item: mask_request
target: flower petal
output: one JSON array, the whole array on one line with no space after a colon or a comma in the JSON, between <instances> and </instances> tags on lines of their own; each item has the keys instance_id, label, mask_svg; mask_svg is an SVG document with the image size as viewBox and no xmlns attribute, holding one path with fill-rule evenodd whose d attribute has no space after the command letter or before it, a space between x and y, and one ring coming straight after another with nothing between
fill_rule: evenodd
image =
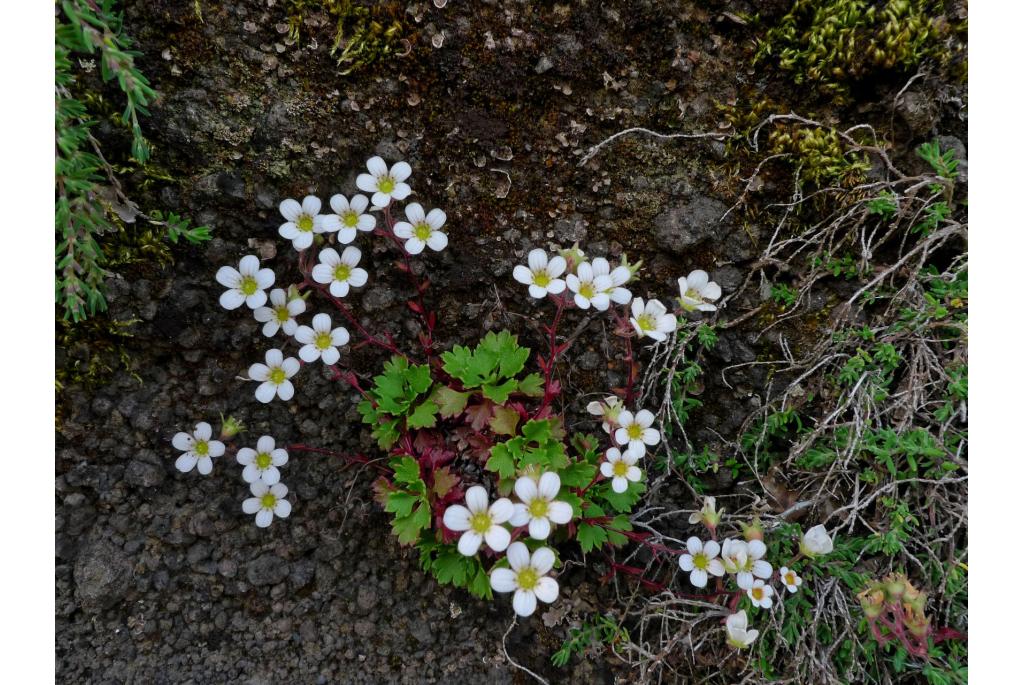
<instances>
[{"instance_id":1,"label":"flower petal","mask_svg":"<svg viewBox=\"0 0 1024 685\"><path fill-rule=\"evenodd\" d=\"M190 449L194 446L195 442L194 438L186 432L178 432L172 439L172 446L176 449L183 451L186 451Z\"/></svg>"},{"instance_id":2,"label":"flower petal","mask_svg":"<svg viewBox=\"0 0 1024 685\"><path fill-rule=\"evenodd\" d=\"M557 581L553 578L545 576L539 579L534 589L534 593L537 599L541 601L549 604L555 601L558 597L559 587Z\"/></svg>"},{"instance_id":3,"label":"flower petal","mask_svg":"<svg viewBox=\"0 0 1024 685\"><path fill-rule=\"evenodd\" d=\"M483 541L483 536L473 531L469 530L462 534L457 545L459 552L465 556L472 556L476 554L480 547Z\"/></svg>"},{"instance_id":4,"label":"flower petal","mask_svg":"<svg viewBox=\"0 0 1024 685\"><path fill-rule=\"evenodd\" d=\"M485 534L485 539L488 547L497 552L502 552L507 548L511 540L511 533L505 528L498 525L493 525Z\"/></svg>"},{"instance_id":5,"label":"flower petal","mask_svg":"<svg viewBox=\"0 0 1024 685\"><path fill-rule=\"evenodd\" d=\"M530 564L539 575L543 575L547 573L553 568L555 561L555 556L553 551L547 547L542 547L534 551L531 557Z\"/></svg>"},{"instance_id":6,"label":"flower petal","mask_svg":"<svg viewBox=\"0 0 1024 685\"><path fill-rule=\"evenodd\" d=\"M411 167L409 164L403 161L399 161L392 166L390 172L391 177L397 182L402 182L409 178L412 172Z\"/></svg>"},{"instance_id":7,"label":"flower petal","mask_svg":"<svg viewBox=\"0 0 1024 685\"><path fill-rule=\"evenodd\" d=\"M299 216L301 214L302 208L298 201L289 198L282 201L279 206L279 210L282 216L289 222L294 222Z\"/></svg>"},{"instance_id":8,"label":"flower petal","mask_svg":"<svg viewBox=\"0 0 1024 685\"><path fill-rule=\"evenodd\" d=\"M444 526L453 531L458 532L469 530L470 526L470 512L466 507L456 504L448 507L445 511L443 518Z\"/></svg>"},{"instance_id":9,"label":"flower petal","mask_svg":"<svg viewBox=\"0 0 1024 685\"><path fill-rule=\"evenodd\" d=\"M215 280L221 285L227 288L236 288L241 280L241 274L235 269L229 266L221 266L215 274Z\"/></svg>"},{"instance_id":10,"label":"flower petal","mask_svg":"<svg viewBox=\"0 0 1024 685\"><path fill-rule=\"evenodd\" d=\"M246 299L245 295L239 290L233 290L226 290L219 298L219 302L222 307L228 310L233 310L238 308L245 303Z\"/></svg>"},{"instance_id":11,"label":"flower petal","mask_svg":"<svg viewBox=\"0 0 1024 685\"><path fill-rule=\"evenodd\" d=\"M517 541L510 544L507 550L507 557L510 566L513 571L518 571L530 564L531 559L529 551L525 544Z\"/></svg>"},{"instance_id":12,"label":"flower petal","mask_svg":"<svg viewBox=\"0 0 1024 685\"><path fill-rule=\"evenodd\" d=\"M517 589L513 597L513 608L516 614L523 617L527 617L533 614L536 608L536 598L534 592L530 590Z\"/></svg>"},{"instance_id":13,"label":"flower petal","mask_svg":"<svg viewBox=\"0 0 1024 685\"><path fill-rule=\"evenodd\" d=\"M542 475L537 486L538 494L545 499L550 500L554 499L557 495L561 486L559 476L553 472L547 472Z\"/></svg>"},{"instance_id":14,"label":"flower petal","mask_svg":"<svg viewBox=\"0 0 1024 685\"><path fill-rule=\"evenodd\" d=\"M490 584L493 591L505 593L514 591L517 587L516 582L516 575L512 570L504 568L496 568L491 571L490 578Z\"/></svg>"},{"instance_id":15,"label":"flower petal","mask_svg":"<svg viewBox=\"0 0 1024 685\"><path fill-rule=\"evenodd\" d=\"M467 507L471 513L479 513L487 510L488 506L488 495L486 489L478 484L469 488L466 492L465 498Z\"/></svg>"},{"instance_id":16,"label":"flower petal","mask_svg":"<svg viewBox=\"0 0 1024 685\"><path fill-rule=\"evenodd\" d=\"M190 472L196 465L198 458L194 453L186 453L179 456L175 462L175 467L180 471L184 473Z\"/></svg>"},{"instance_id":17,"label":"flower petal","mask_svg":"<svg viewBox=\"0 0 1024 685\"><path fill-rule=\"evenodd\" d=\"M261 508L257 513L255 519L256 525L261 528L265 528L270 526L273 520L273 512L270 510Z\"/></svg>"},{"instance_id":18,"label":"flower petal","mask_svg":"<svg viewBox=\"0 0 1024 685\"><path fill-rule=\"evenodd\" d=\"M537 540L546 540L551 532L551 526L548 518L531 518L528 529L530 537Z\"/></svg>"},{"instance_id":19,"label":"flower petal","mask_svg":"<svg viewBox=\"0 0 1024 685\"><path fill-rule=\"evenodd\" d=\"M493 503L489 509L489 513L493 522L497 524L505 523L511 518L514 513L514 504L507 498L500 498Z\"/></svg>"},{"instance_id":20,"label":"flower petal","mask_svg":"<svg viewBox=\"0 0 1024 685\"><path fill-rule=\"evenodd\" d=\"M572 519L573 513L572 506L566 502L560 501L554 501L549 504L548 516L549 520L557 524L566 524Z\"/></svg>"}]
</instances>

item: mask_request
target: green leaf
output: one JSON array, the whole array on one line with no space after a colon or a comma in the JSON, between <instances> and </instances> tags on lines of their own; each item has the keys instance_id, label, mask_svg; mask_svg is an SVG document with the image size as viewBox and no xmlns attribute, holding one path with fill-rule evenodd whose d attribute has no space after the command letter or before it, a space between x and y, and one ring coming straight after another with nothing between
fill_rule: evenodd
<instances>
[{"instance_id":1,"label":"green leaf","mask_svg":"<svg viewBox=\"0 0 1024 685\"><path fill-rule=\"evenodd\" d=\"M481 389L484 396L497 404L502 404L507 401L510 394L516 390L518 384L516 380L512 379L498 385L484 384Z\"/></svg>"},{"instance_id":2,"label":"green leaf","mask_svg":"<svg viewBox=\"0 0 1024 685\"><path fill-rule=\"evenodd\" d=\"M421 475L419 463L415 458L408 456L394 458L390 460L389 464L393 471L395 481L408 484L416 482L421 482Z\"/></svg>"},{"instance_id":3,"label":"green leaf","mask_svg":"<svg viewBox=\"0 0 1024 685\"><path fill-rule=\"evenodd\" d=\"M460 392L446 386L438 386L430 398L438 405L440 415L445 418L451 418L462 413L466 406L470 393L466 392Z\"/></svg>"},{"instance_id":4,"label":"green leaf","mask_svg":"<svg viewBox=\"0 0 1024 685\"><path fill-rule=\"evenodd\" d=\"M576 462L571 464L559 472L559 476L563 487L582 488L589 484L593 479L597 470L597 466L583 462Z\"/></svg>"},{"instance_id":5,"label":"green leaf","mask_svg":"<svg viewBox=\"0 0 1024 685\"><path fill-rule=\"evenodd\" d=\"M409 517L415 504L420 501L418 497L404 491L393 491L387 494L387 502L385 506L385 511L396 514L396 518Z\"/></svg>"},{"instance_id":6,"label":"green leaf","mask_svg":"<svg viewBox=\"0 0 1024 685\"><path fill-rule=\"evenodd\" d=\"M402 544L411 544L417 540L421 531L429 526L430 522L430 506L422 500L411 515L404 517L397 517L392 524L392 529Z\"/></svg>"},{"instance_id":7,"label":"green leaf","mask_svg":"<svg viewBox=\"0 0 1024 685\"><path fill-rule=\"evenodd\" d=\"M507 435L514 436L520 419L520 415L516 410L505 407L496 407L494 410L494 415L490 420L489 424L493 432L498 435Z\"/></svg>"},{"instance_id":8,"label":"green leaf","mask_svg":"<svg viewBox=\"0 0 1024 685\"><path fill-rule=\"evenodd\" d=\"M516 472L516 465L507 443L498 443L492 447L490 457L486 463L486 469L497 472L501 478L511 478Z\"/></svg>"},{"instance_id":9,"label":"green leaf","mask_svg":"<svg viewBox=\"0 0 1024 685\"><path fill-rule=\"evenodd\" d=\"M607 531L599 526L585 523L581 523L577 529L577 540L581 546L581 551L585 554L603 545L607 540Z\"/></svg>"},{"instance_id":10,"label":"green leaf","mask_svg":"<svg viewBox=\"0 0 1024 685\"><path fill-rule=\"evenodd\" d=\"M531 373L519 381L518 388L519 392L531 397L540 397L544 395L543 378L537 373Z\"/></svg>"},{"instance_id":11,"label":"green leaf","mask_svg":"<svg viewBox=\"0 0 1024 685\"><path fill-rule=\"evenodd\" d=\"M607 483L600 485L600 494L603 500L613 509L617 512L630 512L647 488L643 482L629 482L627 490L622 493L615 493L611 488L611 484Z\"/></svg>"},{"instance_id":12,"label":"green leaf","mask_svg":"<svg viewBox=\"0 0 1024 685\"><path fill-rule=\"evenodd\" d=\"M473 595L479 598L489 600L493 598L492 590L488 573L477 563L477 568L467 588Z\"/></svg>"},{"instance_id":13,"label":"green leaf","mask_svg":"<svg viewBox=\"0 0 1024 685\"><path fill-rule=\"evenodd\" d=\"M391 448L400 436L398 428L401 419L390 419L392 420L383 421L373 428L372 435L377 441L381 449L387 450Z\"/></svg>"},{"instance_id":14,"label":"green leaf","mask_svg":"<svg viewBox=\"0 0 1024 685\"><path fill-rule=\"evenodd\" d=\"M546 420L532 420L523 425L522 433L523 437L528 441L540 444L547 442L551 437L553 420L548 419Z\"/></svg>"},{"instance_id":15,"label":"green leaf","mask_svg":"<svg viewBox=\"0 0 1024 685\"><path fill-rule=\"evenodd\" d=\"M433 427L437 424L436 415L439 406L430 400L426 400L419 405L407 419L407 425L411 428L426 428Z\"/></svg>"}]
</instances>

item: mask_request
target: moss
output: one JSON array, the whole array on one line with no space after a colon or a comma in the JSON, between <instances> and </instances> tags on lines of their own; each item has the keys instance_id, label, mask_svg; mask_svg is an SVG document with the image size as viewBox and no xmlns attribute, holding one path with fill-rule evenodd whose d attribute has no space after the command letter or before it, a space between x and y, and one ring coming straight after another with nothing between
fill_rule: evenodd
<instances>
[{"instance_id":1,"label":"moss","mask_svg":"<svg viewBox=\"0 0 1024 685\"><path fill-rule=\"evenodd\" d=\"M331 54L337 57L338 65L344 67L341 73L346 75L406 50L406 27L399 19L401 7L397 2L380 2L368 7L349 0L287 0L285 6L287 11L290 37L298 41L305 18L308 12L322 12L335 21L335 26Z\"/></svg>"},{"instance_id":2,"label":"moss","mask_svg":"<svg viewBox=\"0 0 1024 685\"><path fill-rule=\"evenodd\" d=\"M954 48L944 50L943 40L953 35L936 0L890 0L880 3L863 0L796 0L791 9L758 43L755 62L776 58L779 66L790 73L797 84L810 84L839 103L851 102L850 83L870 75L887 70L913 70L926 59L935 58L944 63L951 61Z\"/></svg>"},{"instance_id":3,"label":"moss","mask_svg":"<svg viewBox=\"0 0 1024 685\"><path fill-rule=\"evenodd\" d=\"M56 321L56 347L64 353L58 357L59 362L56 371L56 385L58 392L58 412L62 403L60 394L68 385L80 385L91 387L106 380L117 369L125 369L141 384L141 378L131 370L133 364L125 342L134 336L130 329L138 319L122 321L110 319L106 314L99 314L86 320L74 324L57 316Z\"/></svg>"}]
</instances>

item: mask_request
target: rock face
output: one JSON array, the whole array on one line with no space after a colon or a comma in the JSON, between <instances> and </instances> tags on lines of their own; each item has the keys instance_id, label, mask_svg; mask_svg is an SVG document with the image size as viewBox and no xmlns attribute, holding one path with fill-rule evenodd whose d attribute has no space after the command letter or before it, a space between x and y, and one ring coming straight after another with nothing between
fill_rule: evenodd
<instances>
[{"instance_id":1,"label":"rock face","mask_svg":"<svg viewBox=\"0 0 1024 685\"><path fill-rule=\"evenodd\" d=\"M98 541L86 546L79 555L74 568L74 577L77 597L82 607L87 610L96 611L111 607L116 604L124 597L130 586L132 571L131 563L121 549L106 541Z\"/></svg>"},{"instance_id":2,"label":"rock face","mask_svg":"<svg viewBox=\"0 0 1024 685\"><path fill-rule=\"evenodd\" d=\"M724 203L709 197L697 196L685 203L666 210L653 219L659 246L675 253L684 254L692 247L713 239L720 241L729 233L731 224L727 223L720 223L720 219L729 209Z\"/></svg>"}]
</instances>

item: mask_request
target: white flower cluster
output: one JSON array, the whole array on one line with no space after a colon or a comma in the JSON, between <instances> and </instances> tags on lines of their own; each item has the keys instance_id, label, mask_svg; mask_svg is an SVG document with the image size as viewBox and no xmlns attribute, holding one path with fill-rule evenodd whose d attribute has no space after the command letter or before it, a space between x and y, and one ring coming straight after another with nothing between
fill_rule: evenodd
<instances>
[{"instance_id":1,"label":"white flower cluster","mask_svg":"<svg viewBox=\"0 0 1024 685\"><path fill-rule=\"evenodd\" d=\"M678 327L678 318L657 299L645 300L641 297L633 298L632 293L623 286L630 281L639 265L631 266L622 257L622 263L613 269L606 258L599 257L589 261L576 245L551 258L543 249L534 249L529 252L526 265L517 265L513 270L513 279L528 287L530 296L538 300L550 296L560 296L568 290L576 307L582 310L593 308L599 311L606 311L614 304L629 305L629 324L638 337L662 342ZM723 294L719 285L710 281L707 272L698 270L678 279L680 291L679 306L682 311L716 311L714 303Z\"/></svg>"},{"instance_id":2,"label":"white flower cluster","mask_svg":"<svg viewBox=\"0 0 1024 685\"><path fill-rule=\"evenodd\" d=\"M242 479L250 485L252 497L243 501L242 510L248 514L255 514L256 526L269 527L274 517L287 518L291 511L291 504L285 499L289 490L280 480L280 467L288 463L288 454L285 449L276 447L275 439L270 436L261 436L255 449L244 447L238 450L236 457L237 463L243 466ZM175 462L176 469L186 474L196 467L200 474L207 475L212 472L212 459L223 455L226 447L222 441L212 440L212 428L209 423L199 422L192 433L180 432L172 438L172 445L183 452Z\"/></svg>"},{"instance_id":3,"label":"white flower cluster","mask_svg":"<svg viewBox=\"0 0 1024 685\"><path fill-rule=\"evenodd\" d=\"M300 202L289 198L280 203L279 210L285 221L277 231L301 253L314 246L314 237L322 233L339 245L348 245L340 252L333 247L324 247L317 255L317 261L308 274L313 283L271 290L268 297L266 290L274 285L276 278L272 269L260 267L259 259L253 255L243 256L238 267L224 266L217 271L216 281L228 289L220 298L221 305L230 311L248 304L266 337L274 337L280 330L300 344L298 356L305 364L320 360L329 367L340 361L340 349L350 342L350 334L344 326L334 326L328 313L314 314L310 325L299 325L297 318L307 311L306 297L299 292L306 285L321 284L335 298L345 298L352 288L360 288L368 282L368 272L359 266L363 252L351 244L360 232L374 232L377 228L377 218L367 212L388 208L393 201L406 199L412 192L407 182L411 174L410 164L401 161L390 167L378 156L367 161L368 173L360 174L356 182L359 189L372 194L372 202L366 195L356 194L349 198L341 194L333 195L328 202L333 213L321 213L322 201L313 195L307 196ZM410 254L419 254L426 246L437 252L447 247L448 237L441 230L447 218L442 210L436 208L427 213L419 203L412 203L404 210L409 221L394 223L394 236L404 242L404 249ZM265 362L250 365L248 378L259 383L254 396L261 402L268 403L276 397L288 402L294 395L292 380L302 364L294 357L285 357L283 350L274 348L265 353Z\"/></svg>"},{"instance_id":4,"label":"white flower cluster","mask_svg":"<svg viewBox=\"0 0 1024 685\"><path fill-rule=\"evenodd\" d=\"M639 482L642 477L642 471L636 464L650 446L660 443L660 432L652 427L655 418L653 413L646 409L638 411L635 415L624 408L618 397L609 396L603 401L594 401L588 404L587 411L592 415L601 417L603 430L610 435L618 447L612 447L606 450L605 459L600 466L601 473L606 478L611 479L613 492L622 493L627 490L629 482Z\"/></svg>"},{"instance_id":5,"label":"white flower cluster","mask_svg":"<svg viewBox=\"0 0 1024 685\"><path fill-rule=\"evenodd\" d=\"M558 596L558 582L546 575L554 566L555 553L547 547L538 548L531 556L525 544L512 541L512 533L505 524L515 529L525 527L530 538L536 540L547 540L555 526L569 523L573 516L572 505L556 499L561 488L560 477L548 471L537 478L522 476L515 483L514 490L519 502L513 503L509 498L501 498L489 504L486 488L476 485L466 491L465 506L457 504L448 507L443 516L444 526L452 531L462 533L457 544L459 552L466 556L475 556L483 543L496 552L507 551L508 568L494 568L491 572L491 587L498 592L515 592L512 605L516 613L525 617L534 613L537 598L546 603L552 603Z\"/></svg>"},{"instance_id":6,"label":"white flower cluster","mask_svg":"<svg viewBox=\"0 0 1024 685\"><path fill-rule=\"evenodd\" d=\"M689 584L699 588L706 588L710 576L721 578L728 574L733 575L737 587L745 593L754 608L771 609L775 590L769 583L775 575L771 564L763 558L767 552L766 544L758 538L747 540L727 539L720 545L715 539L704 541L692 535L686 542L686 550L679 558L679 569L689 574ZM727 642L738 649L747 648L759 634L757 630L747 630L747 613L742 610L729 616L726 621ZM811 557L830 553L834 543L823 525L818 525L805 532L800 543L801 554ZM690 524L701 522L713 531L722 515L715 507L715 498L707 496L701 510L690 516ZM793 569L783 566L778 570L778 579L788 592L795 594L804 581ZM760 530L756 524L750 528Z\"/></svg>"}]
</instances>

